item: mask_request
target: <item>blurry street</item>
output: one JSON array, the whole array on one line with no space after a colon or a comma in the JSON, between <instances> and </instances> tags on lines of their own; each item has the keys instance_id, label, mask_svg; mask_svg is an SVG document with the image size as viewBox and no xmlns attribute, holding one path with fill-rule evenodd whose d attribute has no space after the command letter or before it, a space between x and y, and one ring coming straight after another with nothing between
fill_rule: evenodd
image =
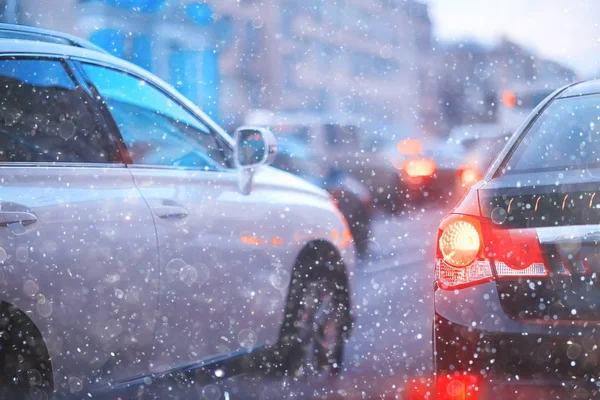
<instances>
[{"instance_id":1,"label":"blurry street","mask_svg":"<svg viewBox=\"0 0 600 400\"><path fill-rule=\"evenodd\" d=\"M357 315L355 331L347 349L344 380L339 390L344 390L354 398L398 394L403 388L403 383L413 377L429 374L432 367L431 342L432 306L431 300L434 271L433 266L435 241L439 221L442 217L442 211L434 209L423 212L414 211L405 216L376 220L375 225L375 243L371 256L360 265L355 282L355 308Z\"/></svg>"}]
</instances>

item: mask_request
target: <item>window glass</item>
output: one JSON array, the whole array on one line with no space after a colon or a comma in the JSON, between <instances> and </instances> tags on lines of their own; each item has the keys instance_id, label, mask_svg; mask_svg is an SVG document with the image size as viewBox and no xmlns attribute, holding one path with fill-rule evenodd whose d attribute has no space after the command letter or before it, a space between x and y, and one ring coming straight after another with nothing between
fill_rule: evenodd
<instances>
[{"instance_id":1,"label":"window glass","mask_svg":"<svg viewBox=\"0 0 600 400\"><path fill-rule=\"evenodd\" d=\"M227 167L227 162L223 150L223 142L201 121L164 93L145 81L115 70L93 65L85 64L83 67L91 82L105 101L114 119L129 150L134 164L186 167L214 170Z\"/></svg>"},{"instance_id":2,"label":"window glass","mask_svg":"<svg viewBox=\"0 0 600 400\"><path fill-rule=\"evenodd\" d=\"M7 162L88 162L101 163L118 161L117 151L111 146L110 141L99 115L92 105L91 98L81 89L77 87L61 62L52 60L18 59L0 60L0 161Z\"/></svg>"},{"instance_id":3,"label":"window glass","mask_svg":"<svg viewBox=\"0 0 600 400\"><path fill-rule=\"evenodd\" d=\"M511 158L507 166L508 170L523 172L528 171L534 171L569 169L574 169L600 166L600 97L596 95L573 98L560 99L552 102L531 127Z\"/></svg>"}]
</instances>

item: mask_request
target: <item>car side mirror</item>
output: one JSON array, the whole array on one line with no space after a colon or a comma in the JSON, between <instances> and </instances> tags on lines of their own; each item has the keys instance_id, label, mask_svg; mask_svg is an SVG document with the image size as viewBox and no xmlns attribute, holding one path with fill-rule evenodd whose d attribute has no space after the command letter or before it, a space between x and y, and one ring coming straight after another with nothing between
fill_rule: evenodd
<instances>
[{"instance_id":1,"label":"car side mirror","mask_svg":"<svg viewBox=\"0 0 600 400\"><path fill-rule=\"evenodd\" d=\"M270 164L275 158L277 151L277 144L273 133L268 128L252 127L240 127L235 131L234 138L235 142L234 155L234 161L238 171L238 190L243 194L249 194L252 189L252 182L254 171L258 166Z\"/></svg>"}]
</instances>

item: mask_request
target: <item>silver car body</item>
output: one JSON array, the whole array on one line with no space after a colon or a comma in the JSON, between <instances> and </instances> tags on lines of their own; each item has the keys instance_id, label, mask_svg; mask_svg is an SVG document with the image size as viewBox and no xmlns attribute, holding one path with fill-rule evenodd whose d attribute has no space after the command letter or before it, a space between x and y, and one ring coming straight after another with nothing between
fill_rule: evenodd
<instances>
[{"instance_id":1,"label":"silver car body","mask_svg":"<svg viewBox=\"0 0 600 400\"><path fill-rule=\"evenodd\" d=\"M211 171L119 164L23 163L0 162L0 300L25 312L40 331L50 353L55 389L77 391L90 381L97 385L115 384L205 363L277 341L291 274L300 251L312 241L327 241L337 248L351 277L354 264L354 246L343 233L348 227L325 192L296 177L266 166L256 170L252 193L241 195L237 188L237 170ZM164 82L136 66L101 52L76 47L30 41L0 39L0 58L29 56L91 62L124 71L159 87L215 131L231 147L232 139L204 113Z\"/></svg>"}]
</instances>

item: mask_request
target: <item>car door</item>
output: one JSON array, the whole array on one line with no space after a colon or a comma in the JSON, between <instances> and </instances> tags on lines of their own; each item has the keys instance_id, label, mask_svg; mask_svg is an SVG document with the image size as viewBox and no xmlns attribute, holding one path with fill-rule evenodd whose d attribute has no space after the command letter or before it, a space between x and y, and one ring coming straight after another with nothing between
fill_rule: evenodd
<instances>
[{"instance_id":1,"label":"car door","mask_svg":"<svg viewBox=\"0 0 600 400\"><path fill-rule=\"evenodd\" d=\"M82 68L107 105L132 156L131 170L137 185L153 211L158 234L161 270L159 316L152 371L157 373L194 363L204 362L243 349L249 349L261 343L273 342L283 313L283 286L287 286L289 279L277 280L274 285L270 276L280 277L263 244L278 246L277 238L266 237L261 225L274 215L279 215L264 197L238 194L236 173L229 165L230 145L173 97L150 81L128 73L96 65L82 64Z\"/></svg>"},{"instance_id":2,"label":"car door","mask_svg":"<svg viewBox=\"0 0 600 400\"><path fill-rule=\"evenodd\" d=\"M40 330L51 357L56 389L76 392L91 383L126 380L147 374L155 330L155 315L158 303L158 254L152 216L122 159L122 148L117 138L109 134L107 123L86 88L79 84L65 60L34 57L0 58L0 220L0 299L25 311Z\"/></svg>"}]
</instances>

